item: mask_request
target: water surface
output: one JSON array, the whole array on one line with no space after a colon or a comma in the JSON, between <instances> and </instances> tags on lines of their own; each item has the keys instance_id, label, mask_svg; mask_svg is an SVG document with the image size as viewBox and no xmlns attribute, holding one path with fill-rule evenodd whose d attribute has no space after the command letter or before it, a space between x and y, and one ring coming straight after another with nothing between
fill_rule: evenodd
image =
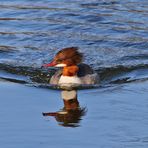
<instances>
[{"instance_id":1,"label":"water surface","mask_svg":"<svg viewBox=\"0 0 148 148\"><path fill-rule=\"evenodd\" d=\"M6 148L47 147L62 147L66 148L79 147L94 148L98 147L105 148L148 148L148 134L147 130L148 126L147 110L148 104L148 39L148 0L98 0L89 0L85 1L79 0L53 0L1 0L0 3L0 103L0 113L1 117L0 124L0 147ZM64 107L59 90L55 90L52 86L48 85L49 80L55 71L55 68L45 69L41 68L42 64L51 61L53 57L61 48L69 47L71 46L77 46L84 55L84 63L91 65L100 76L100 86L92 89L78 91L78 98L80 105L80 109L85 109L85 113L77 118L76 126L66 126L54 117L43 117L41 112L50 112L54 113L62 111ZM33 86L45 88L36 88Z\"/></svg>"},{"instance_id":2,"label":"water surface","mask_svg":"<svg viewBox=\"0 0 148 148\"><path fill-rule=\"evenodd\" d=\"M51 60L55 53L62 48L73 46L77 46L84 55L84 62L91 65L96 70L100 73L102 79L108 79L108 74L115 77L118 74L122 73L124 80L128 77L136 79L137 75L135 77L135 71L131 74L126 74L136 69L136 73L140 73L141 77L147 78L148 58L148 16L148 4L147 0L140 1L136 0L127 0L123 1L117 0L91 0L86 2L78 0L62 1L54 0L56 1L45 0L41 1L37 0L24 0L20 1L16 0L12 1L8 0L1 0L0 5L0 67L9 73L22 74L30 77L24 81L31 82L47 83L54 71L50 71L40 69L42 64Z\"/></svg>"}]
</instances>

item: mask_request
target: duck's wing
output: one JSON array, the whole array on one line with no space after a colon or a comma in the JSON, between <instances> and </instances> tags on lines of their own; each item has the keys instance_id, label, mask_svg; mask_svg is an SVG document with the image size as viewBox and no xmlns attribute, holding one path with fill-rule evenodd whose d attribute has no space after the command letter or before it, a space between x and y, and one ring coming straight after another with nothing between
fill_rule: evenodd
<instances>
[{"instance_id":1,"label":"duck's wing","mask_svg":"<svg viewBox=\"0 0 148 148\"><path fill-rule=\"evenodd\" d=\"M78 65L79 67L78 77L80 77L82 81L83 84L98 84L100 82L100 78L99 75L88 65L83 63Z\"/></svg>"},{"instance_id":2,"label":"duck's wing","mask_svg":"<svg viewBox=\"0 0 148 148\"><path fill-rule=\"evenodd\" d=\"M79 69L78 74L77 72L78 77L82 77L88 75L89 74L93 74L94 72L94 71L89 65L82 63L78 65Z\"/></svg>"}]
</instances>

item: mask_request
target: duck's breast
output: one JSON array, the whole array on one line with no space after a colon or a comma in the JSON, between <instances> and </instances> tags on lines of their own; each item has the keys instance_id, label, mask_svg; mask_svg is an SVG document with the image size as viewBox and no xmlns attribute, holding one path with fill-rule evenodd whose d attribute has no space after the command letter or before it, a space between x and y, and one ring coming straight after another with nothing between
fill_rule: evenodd
<instances>
[{"instance_id":1,"label":"duck's breast","mask_svg":"<svg viewBox=\"0 0 148 148\"><path fill-rule=\"evenodd\" d=\"M81 79L76 76L64 76L62 75L59 80L59 84L71 83L74 84L82 84Z\"/></svg>"}]
</instances>

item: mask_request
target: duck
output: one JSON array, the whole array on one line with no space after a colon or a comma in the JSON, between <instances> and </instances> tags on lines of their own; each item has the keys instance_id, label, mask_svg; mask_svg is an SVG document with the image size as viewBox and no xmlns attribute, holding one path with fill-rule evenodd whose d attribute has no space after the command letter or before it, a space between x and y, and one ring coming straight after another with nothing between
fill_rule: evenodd
<instances>
[{"instance_id":1,"label":"duck","mask_svg":"<svg viewBox=\"0 0 148 148\"><path fill-rule=\"evenodd\" d=\"M78 47L69 47L61 49L59 52L58 51L51 62L43 65L44 68L53 67L59 67L61 68L57 71L55 73L51 78L49 83L51 84L58 85L70 85L74 84L78 85L93 84L98 84L99 82L99 75L88 65L84 63L82 63L83 58L83 54L79 52L79 51Z\"/></svg>"}]
</instances>

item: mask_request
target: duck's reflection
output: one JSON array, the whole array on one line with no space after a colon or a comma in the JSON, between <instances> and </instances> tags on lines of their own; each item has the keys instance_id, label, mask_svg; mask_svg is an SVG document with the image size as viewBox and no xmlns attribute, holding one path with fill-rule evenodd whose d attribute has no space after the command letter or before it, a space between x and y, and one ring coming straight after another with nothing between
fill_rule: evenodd
<instances>
[{"instance_id":1,"label":"duck's reflection","mask_svg":"<svg viewBox=\"0 0 148 148\"><path fill-rule=\"evenodd\" d=\"M59 110L61 111L53 112L43 113L43 116L53 116L59 124L60 125L68 127L76 127L80 126L79 123L83 115L84 116L86 113L86 108L83 107L83 108L80 107L77 97L77 91L75 90L68 91L64 90L64 92L63 90L61 94L63 101L64 105L63 109Z\"/></svg>"}]
</instances>

